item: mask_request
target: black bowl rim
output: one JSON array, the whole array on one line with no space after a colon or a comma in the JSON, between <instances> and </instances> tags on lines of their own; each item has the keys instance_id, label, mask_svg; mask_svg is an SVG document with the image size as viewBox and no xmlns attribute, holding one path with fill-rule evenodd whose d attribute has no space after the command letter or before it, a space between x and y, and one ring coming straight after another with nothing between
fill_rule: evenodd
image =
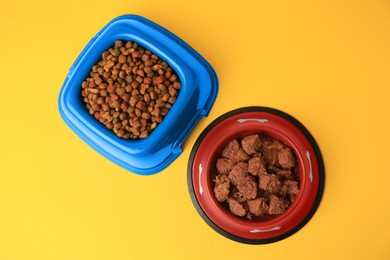
<instances>
[{"instance_id":1,"label":"black bowl rim","mask_svg":"<svg viewBox=\"0 0 390 260\"><path fill-rule=\"evenodd\" d=\"M296 119L290 115L277 109L260 106L250 106L248 107L244 107L232 110L222 115L217 118L205 128L196 141L190 154L187 170L187 183L191 199L197 211L203 219L210 227L223 236L237 242L248 244L266 244L276 242L284 239L292 235L302 228L313 216L319 207L323 195L325 184L325 169L322 155L318 145L314 138L306 128ZM265 239L248 239L234 235L222 229L211 220L202 209L195 195L192 179L192 168L195 156L200 145L207 134L218 124L222 121L232 116L248 112L264 112L277 115L293 123L305 136L310 143L314 151L318 161L319 175L319 185L316 197L312 207L310 211L300 223L290 230L280 235Z\"/></svg>"}]
</instances>

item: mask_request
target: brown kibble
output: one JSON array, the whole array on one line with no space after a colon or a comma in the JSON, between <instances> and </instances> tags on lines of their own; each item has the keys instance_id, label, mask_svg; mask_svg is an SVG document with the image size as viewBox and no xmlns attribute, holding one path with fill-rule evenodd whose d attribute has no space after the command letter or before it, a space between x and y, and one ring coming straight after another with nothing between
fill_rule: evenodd
<instances>
[{"instance_id":1,"label":"brown kibble","mask_svg":"<svg viewBox=\"0 0 390 260\"><path fill-rule=\"evenodd\" d=\"M109 84L107 88L107 91L110 93L114 92L115 88L116 87L112 84Z\"/></svg>"},{"instance_id":2,"label":"brown kibble","mask_svg":"<svg viewBox=\"0 0 390 260\"><path fill-rule=\"evenodd\" d=\"M106 51L102 53L102 60L106 60L108 55L111 54L107 51Z\"/></svg>"},{"instance_id":3,"label":"brown kibble","mask_svg":"<svg viewBox=\"0 0 390 260\"><path fill-rule=\"evenodd\" d=\"M133 58L139 58L141 54L139 53L141 52L135 51L131 54Z\"/></svg>"},{"instance_id":4,"label":"brown kibble","mask_svg":"<svg viewBox=\"0 0 390 260\"><path fill-rule=\"evenodd\" d=\"M145 62L150 59L150 56L146 54L143 54L141 58L143 62L144 61Z\"/></svg>"},{"instance_id":5,"label":"brown kibble","mask_svg":"<svg viewBox=\"0 0 390 260\"><path fill-rule=\"evenodd\" d=\"M150 101L150 95L147 93L145 93L144 96L144 101L147 103L151 102Z\"/></svg>"},{"instance_id":6,"label":"brown kibble","mask_svg":"<svg viewBox=\"0 0 390 260\"><path fill-rule=\"evenodd\" d=\"M106 97L107 95L108 94L106 89L102 89L101 91L100 89L100 94L102 97Z\"/></svg>"},{"instance_id":7,"label":"brown kibble","mask_svg":"<svg viewBox=\"0 0 390 260\"><path fill-rule=\"evenodd\" d=\"M164 76L166 77L164 78L168 78L167 79L171 77L172 74L171 71L166 71Z\"/></svg>"},{"instance_id":8,"label":"brown kibble","mask_svg":"<svg viewBox=\"0 0 390 260\"><path fill-rule=\"evenodd\" d=\"M139 99L137 95L132 95L134 96L131 96L130 100L130 104L132 107L136 107L135 106L139 100Z\"/></svg>"},{"instance_id":9,"label":"brown kibble","mask_svg":"<svg viewBox=\"0 0 390 260\"><path fill-rule=\"evenodd\" d=\"M161 99L157 99L156 102L156 106L160 108L164 107L165 106L165 102Z\"/></svg>"},{"instance_id":10,"label":"brown kibble","mask_svg":"<svg viewBox=\"0 0 390 260\"><path fill-rule=\"evenodd\" d=\"M114 62L110 60L108 61L107 62L104 66L104 70L107 71L109 71L111 67L115 66L114 65Z\"/></svg>"},{"instance_id":11,"label":"brown kibble","mask_svg":"<svg viewBox=\"0 0 390 260\"><path fill-rule=\"evenodd\" d=\"M146 107L145 102L141 101L138 101L136 105L136 108L138 108L142 110L146 110Z\"/></svg>"},{"instance_id":12,"label":"brown kibble","mask_svg":"<svg viewBox=\"0 0 390 260\"><path fill-rule=\"evenodd\" d=\"M139 137L142 139L148 137L148 135L149 135L147 131L142 131Z\"/></svg>"},{"instance_id":13,"label":"brown kibble","mask_svg":"<svg viewBox=\"0 0 390 260\"><path fill-rule=\"evenodd\" d=\"M120 50L117 48L110 48L109 50L110 54L114 56L114 57L118 57L120 54Z\"/></svg>"},{"instance_id":14,"label":"brown kibble","mask_svg":"<svg viewBox=\"0 0 390 260\"><path fill-rule=\"evenodd\" d=\"M127 102L122 102L124 103L121 103L120 107L123 111L127 111L127 110L129 106Z\"/></svg>"},{"instance_id":15,"label":"brown kibble","mask_svg":"<svg viewBox=\"0 0 390 260\"><path fill-rule=\"evenodd\" d=\"M152 70L155 71L156 71L162 68L162 65L160 64L156 64L152 66Z\"/></svg>"},{"instance_id":16,"label":"brown kibble","mask_svg":"<svg viewBox=\"0 0 390 260\"><path fill-rule=\"evenodd\" d=\"M164 82L164 80L163 76L157 76L159 77L155 77L154 80L156 84L160 84Z\"/></svg>"},{"instance_id":17,"label":"brown kibble","mask_svg":"<svg viewBox=\"0 0 390 260\"><path fill-rule=\"evenodd\" d=\"M143 78L141 76L137 76L136 79L136 80L138 83L142 83L143 82Z\"/></svg>"},{"instance_id":18,"label":"brown kibble","mask_svg":"<svg viewBox=\"0 0 390 260\"><path fill-rule=\"evenodd\" d=\"M164 116L167 114L169 110L167 110L169 109L165 107L161 109L161 115Z\"/></svg>"},{"instance_id":19,"label":"brown kibble","mask_svg":"<svg viewBox=\"0 0 390 260\"><path fill-rule=\"evenodd\" d=\"M162 100L165 102L167 102L169 100L170 96L168 93L166 93L162 96Z\"/></svg>"},{"instance_id":20,"label":"brown kibble","mask_svg":"<svg viewBox=\"0 0 390 260\"><path fill-rule=\"evenodd\" d=\"M146 112L143 112L141 116L143 119L150 119L151 116L150 113Z\"/></svg>"},{"instance_id":21,"label":"brown kibble","mask_svg":"<svg viewBox=\"0 0 390 260\"><path fill-rule=\"evenodd\" d=\"M94 88L90 88L87 90L91 93L95 93L95 94L100 92L99 89Z\"/></svg>"},{"instance_id":22,"label":"brown kibble","mask_svg":"<svg viewBox=\"0 0 390 260\"><path fill-rule=\"evenodd\" d=\"M83 83L82 81L82 88L87 88L89 86L89 82L88 81L84 81Z\"/></svg>"},{"instance_id":23,"label":"brown kibble","mask_svg":"<svg viewBox=\"0 0 390 260\"><path fill-rule=\"evenodd\" d=\"M124 88L117 88L116 92L119 96L123 96L126 92Z\"/></svg>"},{"instance_id":24,"label":"brown kibble","mask_svg":"<svg viewBox=\"0 0 390 260\"><path fill-rule=\"evenodd\" d=\"M119 63L124 64L126 62L127 58L125 55L121 54L119 57L119 60L118 58Z\"/></svg>"},{"instance_id":25,"label":"brown kibble","mask_svg":"<svg viewBox=\"0 0 390 260\"><path fill-rule=\"evenodd\" d=\"M131 87L134 89L138 88L139 84L137 81L133 81L131 84Z\"/></svg>"},{"instance_id":26,"label":"brown kibble","mask_svg":"<svg viewBox=\"0 0 390 260\"><path fill-rule=\"evenodd\" d=\"M147 77L143 79L143 83L149 85L152 83L152 79Z\"/></svg>"},{"instance_id":27,"label":"brown kibble","mask_svg":"<svg viewBox=\"0 0 390 260\"><path fill-rule=\"evenodd\" d=\"M167 69L169 66L167 62L163 61L161 64L163 69Z\"/></svg>"},{"instance_id":28,"label":"brown kibble","mask_svg":"<svg viewBox=\"0 0 390 260\"><path fill-rule=\"evenodd\" d=\"M142 77L146 76L145 75L145 73L142 69L138 69L140 70L137 70L137 75L141 76Z\"/></svg>"},{"instance_id":29,"label":"brown kibble","mask_svg":"<svg viewBox=\"0 0 390 260\"><path fill-rule=\"evenodd\" d=\"M155 116L159 116L160 114L160 109L161 108L157 107L155 108L154 109L154 110L152 114Z\"/></svg>"},{"instance_id":30,"label":"brown kibble","mask_svg":"<svg viewBox=\"0 0 390 260\"><path fill-rule=\"evenodd\" d=\"M115 94L111 94L110 97L111 95L111 100L114 101L115 101L119 99L119 96Z\"/></svg>"},{"instance_id":31,"label":"brown kibble","mask_svg":"<svg viewBox=\"0 0 390 260\"><path fill-rule=\"evenodd\" d=\"M140 94L144 95L146 92L146 91L149 87L149 85L143 84L140 85L140 91L139 89Z\"/></svg>"},{"instance_id":32,"label":"brown kibble","mask_svg":"<svg viewBox=\"0 0 390 260\"><path fill-rule=\"evenodd\" d=\"M151 92L150 93L150 98L153 100L157 99L155 98L157 97L155 92L153 91Z\"/></svg>"},{"instance_id":33,"label":"brown kibble","mask_svg":"<svg viewBox=\"0 0 390 260\"><path fill-rule=\"evenodd\" d=\"M177 80L177 76L174 74L168 79L172 82L175 82Z\"/></svg>"},{"instance_id":34,"label":"brown kibble","mask_svg":"<svg viewBox=\"0 0 390 260\"><path fill-rule=\"evenodd\" d=\"M171 107L171 102L177 99L174 98L182 86L178 80L171 82L174 78L174 72L165 61L163 61L155 54L136 43L129 41L125 42L121 40L117 40L112 47L102 53L100 61L93 65L88 76L81 84L81 95L88 111L92 115L109 129L111 129L118 136L125 139L146 138L162 121Z\"/></svg>"},{"instance_id":35,"label":"brown kibble","mask_svg":"<svg viewBox=\"0 0 390 260\"><path fill-rule=\"evenodd\" d=\"M137 117L141 117L142 113L140 109L139 108L135 108L135 113Z\"/></svg>"},{"instance_id":36,"label":"brown kibble","mask_svg":"<svg viewBox=\"0 0 390 260\"><path fill-rule=\"evenodd\" d=\"M173 87L178 90L181 89L181 83L177 81L176 81L174 82L173 83Z\"/></svg>"},{"instance_id":37,"label":"brown kibble","mask_svg":"<svg viewBox=\"0 0 390 260\"><path fill-rule=\"evenodd\" d=\"M169 87L169 94L172 96L177 96L177 90L173 87Z\"/></svg>"},{"instance_id":38,"label":"brown kibble","mask_svg":"<svg viewBox=\"0 0 390 260\"><path fill-rule=\"evenodd\" d=\"M131 95L139 95L139 93L138 89L133 89L131 93Z\"/></svg>"}]
</instances>

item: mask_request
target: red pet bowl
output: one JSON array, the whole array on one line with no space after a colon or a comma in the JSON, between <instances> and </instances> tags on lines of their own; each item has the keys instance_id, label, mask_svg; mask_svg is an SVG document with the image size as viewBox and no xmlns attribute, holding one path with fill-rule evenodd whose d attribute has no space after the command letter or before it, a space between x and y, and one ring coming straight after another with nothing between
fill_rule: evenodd
<instances>
[{"instance_id":1,"label":"red pet bowl","mask_svg":"<svg viewBox=\"0 0 390 260\"><path fill-rule=\"evenodd\" d=\"M304 126L291 116L278 110L264 107L246 107L229 112L219 117L206 128L199 137L192 150L188 166L188 184L191 198L198 212L207 223L211 227L225 237L239 242L251 244L262 244L274 242L285 238L295 233L307 223L313 215L318 207L323 194L325 177L323 160L318 146L313 137ZM216 173L216 162L225 146L234 138L242 138L252 134L260 134L283 141L294 151L298 161L297 175L300 185L300 192L285 213L278 215L268 215L252 220L243 219L234 215L214 197L212 178Z\"/></svg>"}]
</instances>

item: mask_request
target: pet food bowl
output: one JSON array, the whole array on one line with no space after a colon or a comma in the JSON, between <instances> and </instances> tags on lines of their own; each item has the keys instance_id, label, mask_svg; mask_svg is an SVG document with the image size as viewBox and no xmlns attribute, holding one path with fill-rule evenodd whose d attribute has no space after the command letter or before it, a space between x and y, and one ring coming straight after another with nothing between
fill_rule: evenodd
<instances>
[{"instance_id":1,"label":"pet food bowl","mask_svg":"<svg viewBox=\"0 0 390 260\"><path fill-rule=\"evenodd\" d=\"M274 242L285 238L293 234L304 226L310 219L318 207L323 194L325 177L323 160L318 145L306 128L293 117L281 111L264 107L246 107L229 112L219 117L204 130L196 142L191 153L188 166L188 185L192 201L198 212L208 225L223 236L239 242L251 244L262 244ZM298 161L297 172L297 177L299 181L300 190L297 196L288 209L282 215L264 215L251 220L243 219L232 214L229 209L216 200L214 195L212 178L216 175L216 163L226 145L235 138L242 138L252 134L261 134L273 138L281 140L293 149Z\"/></svg>"},{"instance_id":2,"label":"pet food bowl","mask_svg":"<svg viewBox=\"0 0 390 260\"><path fill-rule=\"evenodd\" d=\"M212 67L194 50L179 38L160 26L142 17L134 15L125 15L114 19L98 32L96 36L92 38L71 67L59 95L59 111L66 124L85 142L102 155L118 165L132 172L143 175L150 175L161 171L176 159L182 153L181 146L200 118L207 116L216 98L218 90L218 79ZM92 68L101 58L102 53L114 44L116 40L131 41L136 42L156 54L162 59L166 61L179 77L182 87L176 101L164 119L147 138L139 140L127 140L116 136L114 132L103 125L90 114L86 108L81 95L81 83L85 80Z\"/></svg>"}]
</instances>

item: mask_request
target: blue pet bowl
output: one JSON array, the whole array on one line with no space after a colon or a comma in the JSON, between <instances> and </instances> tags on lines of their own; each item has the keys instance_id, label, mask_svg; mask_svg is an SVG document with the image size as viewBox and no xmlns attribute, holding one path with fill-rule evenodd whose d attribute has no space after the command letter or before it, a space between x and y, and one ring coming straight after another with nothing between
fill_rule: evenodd
<instances>
[{"instance_id":1,"label":"blue pet bowl","mask_svg":"<svg viewBox=\"0 0 390 260\"><path fill-rule=\"evenodd\" d=\"M142 175L150 175L160 172L173 162L182 152L181 145L200 119L207 116L216 98L218 90L218 79L212 67L194 50L179 38L160 26L142 17L134 15L125 15L116 18L110 22L92 38L71 67L66 78L59 95L59 111L64 121L81 139L106 158L129 171ZM114 132L107 128L90 114L85 106L81 94L81 84L89 74L92 68L101 58L101 54L114 44L116 40L134 41L153 52L168 63L176 72L181 82L182 86L176 101L164 119L146 139L128 140L116 136Z\"/></svg>"}]
</instances>

